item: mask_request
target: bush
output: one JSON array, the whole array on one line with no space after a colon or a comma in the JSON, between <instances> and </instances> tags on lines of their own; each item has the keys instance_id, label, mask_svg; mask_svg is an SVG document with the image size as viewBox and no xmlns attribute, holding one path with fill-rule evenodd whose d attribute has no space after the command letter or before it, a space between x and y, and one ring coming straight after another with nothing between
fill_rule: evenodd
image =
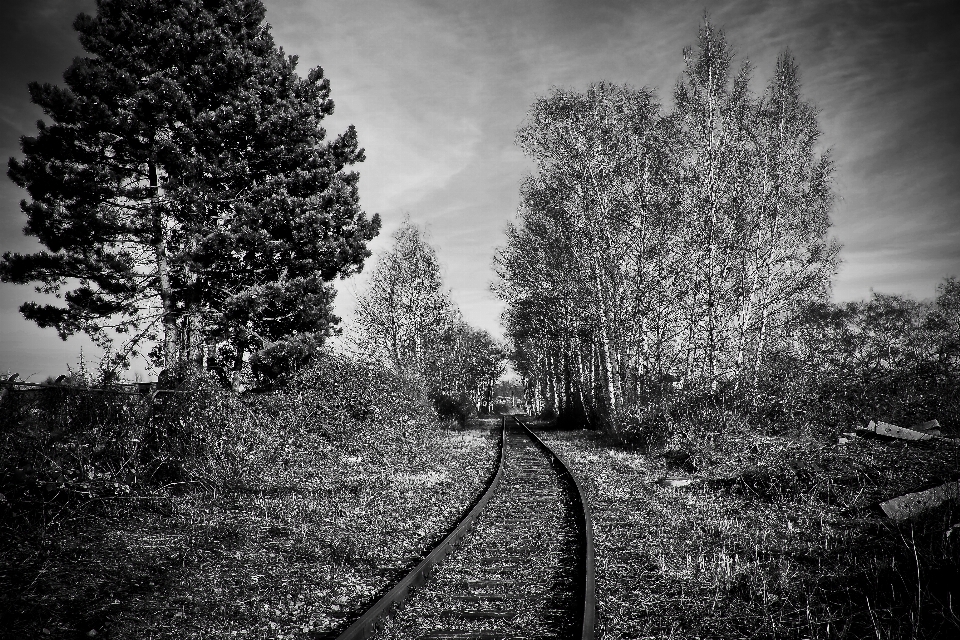
<instances>
[{"instance_id":1,"label":"bush","mask_svg":"<svg viewBox=\"0 0 960 640\"><path fill-rule=\"evenodd\" d=\"M783 347L769 358L761 377L760 390L764 397L775 398L785 418L800 416L816 428L836 433L837 428L848 429L877 418L908 425L935 418L948 427L960 427L960 281L948 279L942 283L936 301L919 302L900 296L875 294L866 302L839 305L813 304L797 316L792 330L803 349Z\"/></svg>"},{"instance_id":2,"label":"bush","mask_svg":"<svg viewBox=\"0 0 960 640\"><path fill-rule=\"evenodd\" d=\"M0 492L9 500L40 509L50 502L130 493L132 486L142 481L146 471L141 462L140 445L148 419L149 407L143 398L85 389L37 389L7 393L0 404Z\"/></svg>"},{"instance_id":3,"label":"bush","mask_svg":"<svg viewBox=\"0 0 960 640\"><path fill-rule=\"evenodd\" d=\"M556 409L553 404L548 403L544 405L538 416L540 420L552 420L557 418L558 414Z\"/></svg>"},{"instance_id":4,"label":"bush","mask_svg":"<svg viewBox=\"0 0 960 640\"><path fill-rule=\"evenodd\" d=\"M284 383L297 371L309 365L312 360L321 354L323 337L316 334L301 334L293 336L286 340L270 343L258 351L251 357L250 364L251 370L258 385L265 386L277 383Z\"/></svg>"},{"instance_id":5,"label":"bush","mask_svg":"<svg viewBox=\"0 0 960 640\"><path fill-rule=\"evenodd\" d=\"M187 384L189 390L181 393L157 394L145 445L146 461L153 481L160 483L192 481L221 486L261 485L281 467L283 454L289 445L290 434L281 432L252 404L237 394L223 388L217 380L207 375L195 375Z\"/></svg>"},{"instance_id":6,"label":"bush","mask_svg":"<svg viewBox=\"0 0 960 640\"><path fill-rule=\"evenodd\" d=\"M634 406L619 409L613 417L613 433L615 437L628 444L644 449L663 444L668 440L673 430L672 420L664 407L658 405Z\"/></svg>"},{"instance_id":7,"label":"bush","mask_svg":"<svg viewBox=\"0 0 960 640\"><path fill-rule=\"evenodd\" d=\"M452 420L462 425L465 423L468 418L476 413L476 408L472 401L467 395L463 394L455 397L437 391L429 393L429 398L432 403L437 416L442 421L448 421Z\"/></svg>"},{"instance_id":8,"label":"bush","mask_svg":"<svg viewBox=\"0 0 960 640\"><path fill-rule=\"evenodd\" d=\"M363 450L377 455L415 436L414 432L433 421L432 412L418 386L375 363L366 363L326 351L318 351L307 366L290 372L283 387L268 393L253 393L242 396L226 392L204 377L195 381L192 393L170 398L157 425L162 431L160 441L167 443L156 458L164 460L171 471L179 472L186 478L203 480L221 485L259 486L281 482L284 475L297 468L309 471L330 455L351 455Z\"/></svg>"},{"instance_id":9,"label":"bush","mask_svg":"<svg viewBox=\"0 0 960 640\"><path fill-rule=\"evenodd\" d=\"M196 482L217 486L259 486L277 482L290 466L311 464L335 450L346 453L362 449L387 449L416 435L415 431L434 424L434 412L419 387L376 364L364 363L327 352L318 352L309 366L290 374L286 387L268 394L239 395L224 388L212 375L196 372L182 377L178 392L158 392L151 403L149 396L116 393L88 386L83 389L45 389L7 394L0 405L0 454L7 477L30 477L30 482L64 481L88 484L92 477L117 484ZM460 416L466 406L453 403Z\"/></svg>"}]
</instances>

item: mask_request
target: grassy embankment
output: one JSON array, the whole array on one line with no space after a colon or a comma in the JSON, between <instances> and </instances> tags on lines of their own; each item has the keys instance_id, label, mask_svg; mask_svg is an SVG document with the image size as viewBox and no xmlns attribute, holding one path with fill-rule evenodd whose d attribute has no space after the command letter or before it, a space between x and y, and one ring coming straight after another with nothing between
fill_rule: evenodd
<instances>
[{"instance_id":1,"label":"grassy embankment","mask_svg":"<svg viewBox=\"0 0 960 640\"><path fill-rule=\"evenodd\" d=\"M960 445L858 439L839 445L837 437L815 437L794 432L771 434L731 425L697 441L689 440L642 452L590 431L547 431L546 440L561 451L584 480L593 511L598 563L599 624L602 638L960 638L960 510L948 503L912 520L894 524L876 508L879 502L957 477L960 466ZM695 483L683 488L663 487L658 481L670 473L695 478Z\"/></svg>"},{"instance_id":2,"label":"grassy embankment","mask_svg":"<svg viewBox=\"0 0 960 640\"><path fill-rule=\"evenodd\" d=\"M143 397L51 390L36 394L10 393L0 404L0 629L10 638L323 637L364 607L453 523L486 479L495 456L493 441L485 432L456 430L439 423L420 393L386 373L331 356L282 393L242 399L203 384L193 393L162 397L154 409Z\"/></svg>"},{"instance_id":3,"label":"grassy embankment","mask_svg":"<svg viewBox=\"0 0 960 640\"><path fill-rule=\"evenodd\" d=\"M455 519L481 486L494 456L491 438L479 432L442 429L421 397L387 374L331 358L281 394L242 399L203 386L192 394L168 397L152 410L143 398L51 390L40 395L9 394L0 405L0 625L7 637L320 637L344 624ZM960 514L949 504L897 525L876 511L877 502L957 476L960 446L861 439L838 445L835 437L796 430L773 434L727 423L723 428L697 426L701 437L642 452L588 431L549 431L546 439L564 453L584 481L594 513L597 546L600 630L604 638L665 637L948 638L960 635L957 598L960 567ZM699 480L685 488L661 487L656 480L676 471Z\"/></svg>"}]
</instances>

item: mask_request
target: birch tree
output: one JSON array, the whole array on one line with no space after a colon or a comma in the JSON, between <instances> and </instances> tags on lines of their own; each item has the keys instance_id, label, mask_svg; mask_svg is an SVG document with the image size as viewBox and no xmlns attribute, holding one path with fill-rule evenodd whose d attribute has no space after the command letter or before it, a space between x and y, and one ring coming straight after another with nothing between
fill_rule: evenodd
<instances>
[{"instance_id":1,"label":"birch tree","mask_svg":"<svg viewBox=\"0 0 960 640\"><path fill-rule=\"evenodd\" d=\"M828 154L817 152L820 136L814 108L801 99L797 65L787 53L780 57L767 90L759 98L750 92L751 66L744 64L734 73L733 53L722 32L707 21L700 30L697 45L684 51L685 71L675 89L674 111L663 115L649 90L595 83L583 93L559 90L535 101L516 139L535 164L534 173L522 184L517 223L508 229L506 246L497 254L498 292L507 305L504 320L513 343L514 363L536 397L562 411L577 404L610 427L639 407L668 380L684 380L695 389L711 392L756 386L768 353L789 338L789 319L812 302L825 299L837 264L838 246L829 239L832 167Z\"/></svg>"},{"instance_id":2,"label":"birch tree","mask_svg":"<svg viewBox=\"0 0 960 640\"><path fill-rule=\"evenodd\" d=\"M357 302L356 321L359 329L361 346L368 354L381 360L400 373L413 376L424 376L431 356L443 342L443 337L458 320L448 293L444 286L440 267L435 250L426 242L420 229L406 220L394 234L392 247L381 256L372 274L366 291Z\"/></svg>"},{"instance_id":3,"label":"birch tree","mask_svg":"<svg viewBox=\"0 0 960 640\"><path fill-rule=\"evenodd\" d=\"M445 287L437 254L417 226L406 219L393 236L393 246L379 258L366 290L359 300L355 314L357 343L364 356L377 359L401 374L419 381L432 396L457 400L466 396L478 412L488 405L492 388L504 371L504 348L485 331L474 328L467 323Z\"/></svg>"},{"instance_id":4,"label":"birch tree","mask_svg":"<svg viewBox=\"0 0 960 640\"><path fill-rule=\"evenodd\" d=\"M537 163L537 174L524 185L528 195L521 195L530 206L542 208L545 197L560 228L565 229L572 252L578 264L577 276L589 282L589 304L601 355L607 404L614 411L622 400L622 336L624 296L629 241L634 209L643 205L649 175L637 170L649 163L644 156L645 146L637 141L654 124L658 109L649 92L597 82L583 94L555 90L551 96L536 101L517 137L519 146ZM566 347L560 355L570 355Z\"/></svg>"}]
</instances>

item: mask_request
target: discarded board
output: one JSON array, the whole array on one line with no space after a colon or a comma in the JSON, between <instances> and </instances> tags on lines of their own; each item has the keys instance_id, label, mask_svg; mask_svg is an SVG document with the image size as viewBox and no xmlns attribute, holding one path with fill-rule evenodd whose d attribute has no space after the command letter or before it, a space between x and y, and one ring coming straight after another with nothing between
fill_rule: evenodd
<instances>
[{"instance_id":1,"label":"discarded board","mask_svg":"<svg viewBox=\"0 0 960 640\"><path fill-rule=\"evenodd\" d=\"M913 430L919 431L933 435L941 435L940 423L935 419L920 424L913 427Z\"/></svg>"},{"instance_id":2,"label":"discarded board","mask_svg":"<svg viewBox=\"0 0 960 640\"><path fill-rule=\"evenodd\" d=\"M932 435L886 423L870 421L866 428L863 430L881 435L899 439L915 441L922 440L929 440L934 439Z\"/></svg>"},{"instance_id":3,"label":"discarded board","mask_svg":"<svg viewBox=\"0 0 960 640\"><path fill-rule=\"evenodd\" d=\"M912 517L937 506L948 500L960 500L960 482L955 481L946 483L934 488L919 492L907 494L881 503L880 507L889 518L896 521L901 521Z\"/></svg>"},{"instance_id":4,"label":"discarded board","mask_svg":"<svg viewBox=\"0 0 960 640\"><path fill-rule=\"evenodd\" d=\"M920 441L931 440L953 444L960 445L960 441L950 438L944 437L936 433L913 430L886 423L870 421L867 427L858 430L862 432L866 432L875 433L879 435L910 441Z\"/></svg>"},{"instance_id":5,"label":"discarded board","mask_svg":"<svg viewBox=\"0 0 960 640\"><path fill-rule=\"evenodd\" d=\"M691 485L698 480L694 478L689 478L668 476L658 480L658 484L665 487L685 487Z\"/></svg>"}]
</instances>

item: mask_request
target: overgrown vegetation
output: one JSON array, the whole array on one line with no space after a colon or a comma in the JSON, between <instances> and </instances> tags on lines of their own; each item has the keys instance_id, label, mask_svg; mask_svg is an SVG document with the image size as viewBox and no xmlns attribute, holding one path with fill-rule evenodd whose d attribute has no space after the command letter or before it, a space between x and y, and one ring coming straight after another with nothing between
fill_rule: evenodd
<instances>
[{"instance_id":1,"label":"overgrown vegetation","mask_svg":"<svg viewBox=\"0 0 960 640\"><path fill-rule=\"evenodd\" d=\"M864 426L869 420L881 420L909 427L935 418L947 428L960 426L960 283L952 277L941 284L936 300L918 302L905 297L875 294L868 302L839 304L820 303L808 307L792 319L791 340L769 355L752 394L727 383L712 390L695 385L659 384L646 386L638 395L638 403L617 413L617 437L645 447L686 440L693 442L747 424L761 433L802 435L826 442L834 442L838 434Z\"/></svg>"},{"instance_id":2,"label":"overgrown vegetation","mask_svg":"<svg viewBox=\"0 0 960 640\"><path fill-rule=\"evenodd\" d=\"M444 286L439 262L435 250L427 241L425 232L406 219L394 235L392 247L380 257L366 290L358 301L355 327L350 339L362 357L375 360L408 379L418 380L428 392L440 414L462 420L474 413L488 413L493 403L494 386L505 370L505 348L486 331L469 326Z\"/></svg>"},{"instance_id":3,"label":"overgrown vegetation","mask_svg":"<svg viewBox=\"0 0 960 640\"><path fill-rule=\"evenodd\" d=\"M707 20L694 47L684 52L685 69L675 88L673 111L664 111L652 91L598 82L583 92L557 89L534 102L516 140L536 166L521 188L519 215L495 261L514 367L524 380L529 410L562 426L589 426L597 431L561 431L549 437L571 460L588 488L596 523L601 637L944 638L960 635L955 576L960 574L956 501L899 524L879 514L879 502L959 478L960 446L947 442L920 444L837 436L878 419L907 427L936 418L949 438L960 435L960 281L947 277L932 301L875 293L864 302L836 303L829 300L840 249L829 237L834 168L821 140L815 107L802 97L798 65L785 51L760 96L751 92L751 66L733 66L733 50L720 30Z\"/></svg>"},{"instance_id":4,"label":"overgrown vegetation","mask_svg":"<svg viewBox=\"0 0 960 640\"><path fill-rule=\"evenodd\" d=\"M534 102L516 140L535 163L535 172L522 184L520 213L495 261L514 367L523 376L533 414L557 414L565 423L603 428L642 445L721 430L732 421L746 420L761 429L836 433L873 418L956 421L960 386L960 306L957 280L946 279L935 302L876 294L865 303L833 304L829 298L840 247L829 238L833 167L823 148L815 108L802 97L798 65L787 52L781 55L762 95L750 92L751 66L734 67L732 47L709 20L701 28L697 46L684 52L685 70L674 89L674 110L664 113L653 91L597 82L584 92L557 90Z\"/></svg>"},{"instance_id":5,"label":"overgrown vegetation","mask_svg":"<svg viewBox=\"0 0 960 640\"><path fill-rule=\"evenodd\" d=\"M820 443L807 438L770 437L741 424L691 450L642 453L615 443L608 434L586 431L545 432L550 445L559 448L584 480L593 511L598 559L599 625L601 638L658 637L857 638L953 638L960 632L957 575L960 570L960 514L953 502L898 524L880 515L876 503L955 476L960 465L960 447L859 439L841 445ZM698 477L701 481L680 489L662 487L657 480L676 473Z\"/></svg>"},{"instance_id":6,"label":"overgrown vegetation","mask_svg":"<svg viewBox=\"0 0 960 640\"><path fill-rule=\"evenodd\" d=\"M100 388L17 390L6 393L0 405L0 617L12 637L73 637L93 631L118 637L202 637L263 629L276 638L337 628L394 579L457 519L487 478L495 450L485 434L444 429L421 389L382 367L327 353L292 378L284 389L268 394L242 396L224 391L215 380L194 378L189 392L155 396L112 393Z\"/></svg>"}]
</instances>

